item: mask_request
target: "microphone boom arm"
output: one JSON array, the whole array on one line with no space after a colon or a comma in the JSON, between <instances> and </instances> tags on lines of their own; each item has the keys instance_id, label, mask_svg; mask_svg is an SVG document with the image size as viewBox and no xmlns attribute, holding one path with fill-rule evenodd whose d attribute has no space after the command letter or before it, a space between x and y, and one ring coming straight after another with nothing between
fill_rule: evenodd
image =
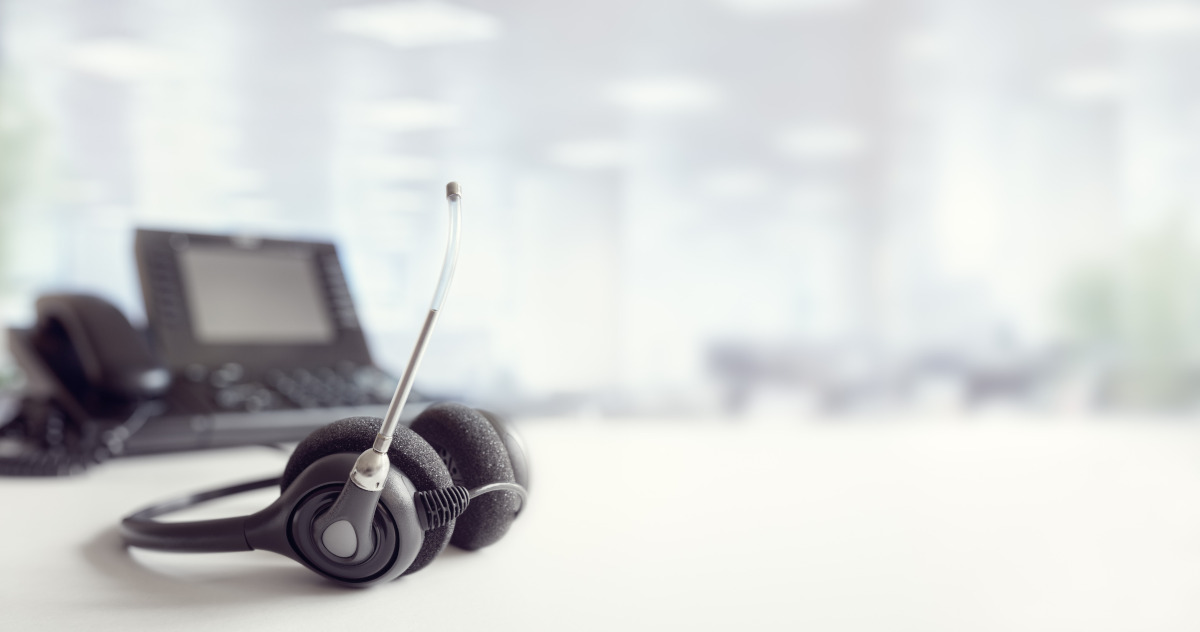
<instances>
[{"instance_id":1,"label":"microphone boom arm","mask_svg":"<svg viewBox=\"0 0 1200 632\"><path fill-rule=\"evenodd\" d=\"M411 392L414 379L447 294L456 266L459 251L461 208L461 189L455 181L447 184L447 199L449 210L449 232L446 251L441 274L431 305L409 361L399 382L373 446L359 455L341 492L331 507L313 522L314 534L330 553L351 563L360 563L370 555L374 548L371 524L390 469L390 461L387 455L403 409Z\"/></svg>"}]
</instances>

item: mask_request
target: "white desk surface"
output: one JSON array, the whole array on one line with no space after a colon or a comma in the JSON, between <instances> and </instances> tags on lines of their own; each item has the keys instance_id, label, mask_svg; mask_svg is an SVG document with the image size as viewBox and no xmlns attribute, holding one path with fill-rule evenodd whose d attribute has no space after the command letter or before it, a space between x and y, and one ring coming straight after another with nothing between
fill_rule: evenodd
<instances>
[{"instance_id":1,"label":"white desk surface","mask_svg":"<svg viewBox=\"0 0 1200 632\"><path fill-rule=\"evenodd\" d=\"M1170 423L1036 421L795 423L633 422L560 420L521 423L535 466L530 507L500 544L473 554L450 549L426 569L394 583L366 590L339 589L285 558L262 552L185 555L126 550L114 529L121 516L143 504L188 491L280 472L287 455L264 447L114 461L75 479L0 479L0 630L245 630L348 629L352 622L378 629L435 630L791 629L823 631L1200 630L1200 428ZM270 500L266 493L219 506L205 515L253 511Z\"/></svg>"}]
</instances>

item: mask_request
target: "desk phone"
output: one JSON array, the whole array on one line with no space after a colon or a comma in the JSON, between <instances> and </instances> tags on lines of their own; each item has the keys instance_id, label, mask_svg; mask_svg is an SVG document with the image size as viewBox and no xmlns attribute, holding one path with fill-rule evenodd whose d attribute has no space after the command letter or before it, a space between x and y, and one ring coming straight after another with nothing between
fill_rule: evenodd
<instances>
[{"instance_id":1,"label":"desk phone","mask_svg":"<svg viewBox=\"0 0 1200 632\"><path fill-rule=\"evenodd\" d=\"M135 329L117 308L101 298L73 293L39 297L34 327L9 329L9 348L25 374L27 383L19 411L0 432L9 443L23 441L25 473L68 473L112 454L135 454L245 444L295 441L332 419L356 416L382 416L396 381L373 363L334 244L329 243L138 229L134 249L148 318L146 329ZM416 405L406 414L413 417L422 407ZM0 455L15 452L11 444Z\"/></svg>"}]
</instances>

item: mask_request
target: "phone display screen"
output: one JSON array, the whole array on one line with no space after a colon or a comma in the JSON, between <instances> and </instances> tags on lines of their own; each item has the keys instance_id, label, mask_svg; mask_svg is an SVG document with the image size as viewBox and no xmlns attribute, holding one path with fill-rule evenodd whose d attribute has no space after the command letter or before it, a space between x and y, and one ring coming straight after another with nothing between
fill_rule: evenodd
<instances>
[{"instance_id":1,"label":"phone display screen","mask_svg":"<svg viewBox=\"0 0 1200 632\"><path fill-rule=\"evenodd\" d=\"M335 339L336 331L324 299L317 263L311 251L301 248L238 249L225 247L192 246L180 253L179 261L195 340L201 344L216 345L328 344Z\"/></svg>"}]
</instances>

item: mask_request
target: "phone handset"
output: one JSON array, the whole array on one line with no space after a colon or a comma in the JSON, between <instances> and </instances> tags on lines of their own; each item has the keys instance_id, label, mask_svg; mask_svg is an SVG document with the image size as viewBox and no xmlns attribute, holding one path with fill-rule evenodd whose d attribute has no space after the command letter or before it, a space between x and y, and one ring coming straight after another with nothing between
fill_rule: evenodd
<instances>
[{"instance_id":1,"label":"phone handset","mask_svg":"<svg viewBox=\"0 0 1200 632\"><path fill-rule=\"evenodd\" d=\"M171 382L170 372L151 352L147 343L115 306L99 297L77 294L43 295L36 303L37 321L32 330L9 329L9 348L26 375L26 395L15 418L0 420L0 475L72 475L123 450L124 441L164 404L157 398L165 393Z\"/></svg>"},{"instance_id":2,"label":"phone handset","mask_svg":"<svg viewBox=\"0 0 1200 632\"><path fill-rule=\"evenodd\" d=\"M146 342L117 308L107 301L95 296L79 294L53 294L40 297L36 302L37 322L32 341L39 354L72 392L79 393L94 390L101 396L130 400L136 400L155 397L164 393L170 383L170 372L150 351Z\"/></svg>"}]
</instances>

